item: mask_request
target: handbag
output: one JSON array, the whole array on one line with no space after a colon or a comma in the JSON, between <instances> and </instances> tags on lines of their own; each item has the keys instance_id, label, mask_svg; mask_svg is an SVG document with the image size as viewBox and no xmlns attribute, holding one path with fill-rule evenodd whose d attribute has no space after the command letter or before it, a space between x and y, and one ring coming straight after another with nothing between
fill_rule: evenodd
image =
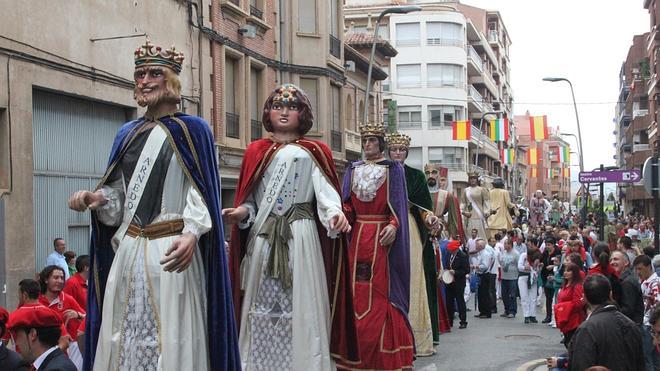
<instances>
[{"instance_id":1,"label":"handbag","mask_svg":"<svg viewBox=\"0 0 660 371\"><path fill-rule=\"evenodd\" d=\"M562 333L566 333L578 327L581 319L579 313L574 313L573 308L573 303L569 301L557 303L553 307L553 311L555 316L555 320L557 327Z\"/></svg>"}]
</instances>

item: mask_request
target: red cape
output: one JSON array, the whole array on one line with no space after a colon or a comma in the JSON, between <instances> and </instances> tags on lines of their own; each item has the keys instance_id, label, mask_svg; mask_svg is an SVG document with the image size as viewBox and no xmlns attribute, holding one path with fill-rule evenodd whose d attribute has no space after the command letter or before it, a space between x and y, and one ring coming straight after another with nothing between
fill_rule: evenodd
<instances>
[{"instance_id":1,"label":"red cape","mask_svg":"<svg viewBox=\"0 0 660 371\"><path fill-rule=\"evenodd\" d=\"M336 239L328 238L324 228L316 217L317 228L322 250L332 314L332 323L330 351L333 358L346 362L359 362L359 357L357 345L357 337L354 320L351 289L347 274L348 270L347 245L344 234ZM251 193L279 149L283 148L283 144L273 142L269 139L261 139L251 143L247 148L243 158L233 207L239 207ZM246 252L247 238L250 229L241 230L234 224L230 245L230 272L232 280L232 288L237 320L240 324L240 317L243 294L240 289L240 264ZM329 182L337 192L341 194L339 183L331 151L324 143L312 140L301 138L290 145L298 145L309 152Z\"/></svg>"}]
</instances>

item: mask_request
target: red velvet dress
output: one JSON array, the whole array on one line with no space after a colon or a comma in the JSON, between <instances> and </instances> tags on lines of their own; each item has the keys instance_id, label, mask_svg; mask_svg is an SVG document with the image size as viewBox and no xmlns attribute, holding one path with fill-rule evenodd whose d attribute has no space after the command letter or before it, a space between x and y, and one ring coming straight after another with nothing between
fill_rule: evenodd
<instances>
[{"instance_id":1,"label":"red velvet dress","mask_svg":"<svg viewBox=\"0 0 660 371\"><path fill-rule=\"evenodd\" d=\"M357 365L344 365L338 364L338 368L360 370L368 369L393 370L412 368L414 352L414 342L412 332L408 325L404 314L389 301L389 282L388 259L389 246L383 246L379 243L381 231L389 224L399 227L396 218L391 214L388 202L388 185L386 181L378 190L374 199L370 202L362 202L351 191L351 205L343 206L349 214L349 218L354 220L351 241L348 251L351 282L353 289L353 296L360 357L361 363Z\"/></svg>"}]
</instances>

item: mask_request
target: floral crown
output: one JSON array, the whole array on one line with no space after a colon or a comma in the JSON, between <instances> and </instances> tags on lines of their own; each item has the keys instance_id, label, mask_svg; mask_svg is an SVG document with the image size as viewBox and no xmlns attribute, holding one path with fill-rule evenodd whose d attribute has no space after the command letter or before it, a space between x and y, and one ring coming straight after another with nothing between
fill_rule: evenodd
<instances>
[{"instance_id":1,"label":"floral crown","mask_svg":"<svg viewBox=\"0 0 660 371\"><path fill-rule=\"evenodd\" d=\"M300 88L292 84L283 84L283 85L275 89L276 94L273 98L273 103L280 103L286 105L294 104L295 103L299 103L299 100L296 94Z\"/></svg>"},{"instance_id":2,"label":"floral crown","mask_svg":"<svg viewBox=\"0 0 660 371\"><path fill-rule=\"evenodd\" d=\"M154 46L148 38L144 45L136 49L134 53L135 59L135 67L150 66L162 66L167 67L173 70L178 74L181 72L184 56L182 52L178 52L174 46L163 51L160 46Z\"/></svg>"}]
</instances>

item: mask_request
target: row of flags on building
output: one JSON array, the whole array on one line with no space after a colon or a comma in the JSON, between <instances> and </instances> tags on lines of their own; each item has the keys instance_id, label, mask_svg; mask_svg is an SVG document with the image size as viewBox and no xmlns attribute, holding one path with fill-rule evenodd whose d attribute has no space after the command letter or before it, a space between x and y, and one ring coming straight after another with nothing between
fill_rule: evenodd
<instances>
[{"instance_id":1,"label":"row of flags on building","mask_svg":"<svg viewBox=\"0 0 660 371\"><path fill-rule=\"evenodd\" d=\"M547 116L529 116L530 134L531 140L537 142L543 141L549 138ZM490 120L490 139L495 142L508 142L510 135L510 127L508 118L501 118ZM471 121L467 120L452 122L453 140L471 140ZM531 167L531 177L537 177L537 170L535 166L538 166L541 160L542 151L540 146L532 147L527 151L528 163ZM512 165L515 161L515 150L512 148L500 148L500 154L501 162L506 165ZM566 146L558 146L555 154L561 164L570 164L570 148ZM556 169L546 169L546 176L550 178L558 176L570 177L570 167L563 167L560 171Z\"/></svg>"},{"instance_id":2,"label":"row of flags on building","mask_svg":"<svg viewBox=\"0 0 660 371\"><path fill-rule=\"evenodd\" d=\"M509 140L510 133L509 118L500 118L498 119L490 120L490 139L493 141L501 141L505 142ZM531 140L536 141L540 141L548 139L548 133L547 116L531 116L529 120ZM461 121L452 121L453 133L453 140L471 140L471 121L467 120L463 120Z\"/></svg>"}]
</instances>

